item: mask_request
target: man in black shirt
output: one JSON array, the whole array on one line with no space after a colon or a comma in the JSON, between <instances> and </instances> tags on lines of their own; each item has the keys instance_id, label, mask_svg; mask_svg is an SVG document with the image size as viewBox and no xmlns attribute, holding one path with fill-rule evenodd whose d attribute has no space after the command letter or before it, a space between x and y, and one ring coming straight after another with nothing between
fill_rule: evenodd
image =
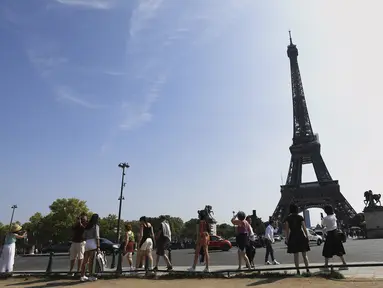
<instances>
[{"instance_id":1,"label":"man in black shirt","mask_svg":"<svg viewBox=\"0 0 383 288\"><path fill-rule=\"evenodd\" d=\"M85 247L84 232L87 221L87 216L83 213L79 218L78 216L77 222L73 225L72 230L73 230L72 243L70 249L70 269L69 273L73 275L72 272L76 259L78 264L77 268L77 272L79 272L81 268L82 262L84 257Z\"/></svg>"}]
</instances>

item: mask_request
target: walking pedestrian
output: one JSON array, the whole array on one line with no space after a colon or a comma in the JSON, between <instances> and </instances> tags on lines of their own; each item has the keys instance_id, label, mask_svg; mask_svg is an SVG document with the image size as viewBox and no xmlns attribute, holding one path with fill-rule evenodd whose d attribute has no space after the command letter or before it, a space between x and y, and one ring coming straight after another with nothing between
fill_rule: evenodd
<instances>
[{"instance_id":1,"label":"walking pedestrian","mask_svg":"<svg viewBox=\"0 0 383 288\"><path fill-rule=\"evenodd\" d=\"M274 221L270 219L269 224L266 228L265 233L265 239L264 237L266 250L265 259L265 265L271 265L271 264L275 265L279 265L280 263L277 261L276 260L274 256L274 251L272 245L273 244L275 243L274 234L275 232ZM272 261L273 262L269 262L269 255Z\"/></svg>"},{"instance_id":2,"label":"walking pedestrian","mask_svg":"<svg viewBox=\"0 0 383 288\"><path fill-rule=\"evenodd\" d=\"M125 246L123 252L123 253L125 257L126 255L129 266L129 270L133 270L133 255L135 243L135 238L134 233L133 233L131 224L127 224L126 226L126 230L125 241L124 240Z\"/></svg>"},{"instance_id":3,"label":"walking pedestrian","mask_svg":"<svg viewBox=\"0 0 383 288\"><path fill-rule=\"evenodd\" d=\"M74 277L74 273L72 273L76 261L77 259L77 273L80 272L84 256L85 250L85 244L84 233L87 222L87 217L84 213L82 215L78 217L76 223L73 225L72 230L73 232L72 241L69 253L70 255L70 267L69 274Z\"/></svg>"},{"instance_id":4,"label":"walking pedestrian","mask_svg":"<svg viewBox=\"0 0 383 288\"><path fill-rule=\"evenodd\" d=\"M85 228L84 232L85 246L85 250L84 257L81 269L81 277L80 279L82 282L87 281L96 281L98 277L95 277L94 264L95 257L96 253L100 253L100 242L99 219L99 214L93 214L90 219ZM85 276L86 271L86 267L88 264L88 269L89 277Z\"/></svg>"},{"instance_id":5,"label":"walking pedestrian","mask_svg":"<svg viewBox=\"0 0 383 288\"><path fill-rule=\"evenodd\" d=\"M287 253L294 254L294 260L295 266L297 270L297 274L300 274L299 265L299 253L301 253L305 264L306 270L309 274L309 268L308 270L309 262L307 252L310 251L308 234L304 219L301 215L298 214L299 210L295 204L291 204L289 208L290 208L290 213L287 217L285 223L285 229L287 245L288 246Z\"/></svg>"},{"instance_id":6,"label":"walking pedestrian","mask_svg":"<svg viewBox=\"0 0 383 288\"><path fill-rule=\"evenodd\" d=\"M11 273L13 272L14 262L16 250L16 240L18 239L22 239L26 238L27 234L27 233L22 231L22 227L21 226L17 224L13 224L11 227L10 231L7 233L2 250L0 260L0 273Z\"/></svg>"},{"instance_id":7,"label":"walking pedestrian","mask_svg":"<svg viewBox=\"0 0 383 288\"><path fill-rule=\"evenodd\" d=\"M188 270L192 272L195 271L198 260L200 254L200 250L203 249L204 253L203 252L205 263L205 267L204 272L209 272L209 258L208 248L210 237L209 235L211 231L210 230L210 226L207 221L206 218L206 214L202 212L204 211L199 211L199 221L197 225L197 237L193 263L192 267Z\"/></svg>"},{"instance_id":8,"label":"walking pedestrian","mask_svg":"<svg viewBox=\"0 0 383 288\"><path fill-rule=\"evenodd\" d=\"M148 270L152 270L153 261L152 252L154 244L154 234L152 225L148 222L146 217L142 216L139 221L140 221L140 238L138 242L139 244L140 255L140 259L136 259L136 262L142 263L142 260L146 258L148 259Z\"/></svg>"},{"instance_id":9,"label":"walking pedestrian","mask_svg":"<svg viewBox=\"0 0 383 288\"><path fill-rule=\"evenodd\" d=\"M328 205L324 207L324 211L327 215L322 219L322 225L325 229L325 233L327 234L322 253L322 256L325 257L325 269L328 269L328 260L334 256L339 256L343 264L344 265L338 269L343 270L348 270L347 264L344 258L345 253L346 254L342 241L340 237L337 228L337 220L332 206Z\"/></svg>"},{"instance_id":10,"label":"walking pedestrian","mask_svg":"<svg viewBox=\"0 0 383 288\"><path fill-rule=\"evenodd\" d=\"M168 250L171 240L171 229L169 224L165 217L162 214L159 218L161 222L159 231L158 231L156 244L157 242L156 251L156 263L153 271L157 271L159 262L161 256L163 257L166 263L168 271L173 270L172 265L165 251Z\"/></svg>"},{"instance_id":11,"label":"walking pedestrian","mask_svg":"<svg viewBox=\"0 0 383 288\"><path fill-rule=\"evenodd\" d=\"M237 226L237 230L236 241L238 248L238 270L242 270L242 259L244 259L246 265L250 270L251 266L249 260L245 252L245 250L248 245L251 226L250 225L246 220L246 214L241 211L236 214L235 214L231 220L232 224Z\"/></svg>"},{"instance_id":12,"label":"walking pedestrian","mask_svg":"<svg viewBox=\"0 0 383 288\"><path fill-rule=\"evenodd\" d=\"M255 240L255 235L251 225L252 225L252 220L251 216L247 216L246 219L250 226L250 233L249 240L248 244L245 249L246 249L246 256L248 257L251 269L255 267L254 260L254 258L256 253ZM249 268L248 266L247 268Z\"/></svg>"}]
</instances>

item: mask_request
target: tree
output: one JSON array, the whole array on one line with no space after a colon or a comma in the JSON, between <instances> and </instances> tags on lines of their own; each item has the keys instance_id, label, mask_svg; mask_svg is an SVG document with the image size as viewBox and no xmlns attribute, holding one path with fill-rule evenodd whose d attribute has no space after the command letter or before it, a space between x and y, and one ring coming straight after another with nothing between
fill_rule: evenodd
<instances>
[{"instance_id":1,"label":"tree","mask_svg":"<svg viewBox=\"0 0 383 288\"><path fill-rule=\"evenodd\" d=\"M253 217L256 219L252 219L252 224L254 231L255 234L258 235L263 235L265 232L265 224L262 220L262 219L258 217Z\"/></svg>"},{"instance_id":2,"label":"tree","mask_svg":"<svg viewBox=\"0 0 383 288\"><path fill-rule=\"evenodd\" d=\"M117 242L117 237L116 232L118 224L118 219L117 215L111 214L110 214L106 217L104 217L100 219L100 236L104 238L106 238L113 242ZM121 220L120 223L120 234L122 240L124 238L125 228L125 224L123 220Z\"/></svg>"},{"instance_id":3,"label":"tree","mask_svg":"<svg viewBox=\"0 0 383 288\"><path fill-rule=\"evenodd\" d=\"M229 225L229 224L224 223L222 224L217 225L217 234L221 236L226 239L228 239L234 236L235 236L235 227L233 225Z\"/></svg>"},{"instance_id":4,"label":"tree","mask_svg":"<svg viewBox=\"0 0 383 288\"><path fill-rule=\"evenodd\" d=\"M186 222L185 222L180 236L191 239L196 239L196 235L197 231L196 226L197 225L199 220L197 218L193 218Z\"/></svg>"}]
</instances>

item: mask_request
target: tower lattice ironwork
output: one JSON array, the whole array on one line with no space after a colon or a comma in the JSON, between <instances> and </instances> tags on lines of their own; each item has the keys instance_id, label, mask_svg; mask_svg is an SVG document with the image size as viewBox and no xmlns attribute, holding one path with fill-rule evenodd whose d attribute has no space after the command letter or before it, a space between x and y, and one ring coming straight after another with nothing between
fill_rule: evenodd
<instances>
[{"instance_id":1,"label":"tower lattice ironwork","mask_svg":"<svg viewBox=\"0 0 383 288\"><path fill-rule=\"evenodd\" d=\"M290 31L290 43L286 51L290 61L293 113L293 142L290 147L291 159L288 174L285 185L281 186L281 197L272 217L275 219L283 220L289 213L289 204L294 203L299 207L300 211L310 208L322 208L328 204L332 204L336 211L337 218L347 224L348 220L355 216L356 212L341 193L339 184L337 180L333 180L322 158L320 149L321 147L319 140L318 135L314 133L309 116L298 63L298 50L292 41ZM312 164L314 169L317 180L316 182L302 183L302 167L307 164Z\"/></svg>"}]
</instances>

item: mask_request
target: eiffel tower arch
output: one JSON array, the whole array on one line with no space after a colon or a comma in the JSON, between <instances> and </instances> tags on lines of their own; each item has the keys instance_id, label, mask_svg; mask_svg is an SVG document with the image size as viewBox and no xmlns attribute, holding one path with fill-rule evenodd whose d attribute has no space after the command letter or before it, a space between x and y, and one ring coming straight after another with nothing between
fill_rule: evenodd
<instances>
[{"instance_id":1,"label":"eiffel tower arch","mask_svg":"<svg viewBox=\"0 0 383 288\"><path fill-rule=\"evenodd\" d=\"M293 135L292 144L290 148L291 157L288 174L285 185L281 186L281 198L271 218L277 219L283 222L289 212L289 205L294 202L299 208L300 212L310 208L322 208L326 205L331 204L335 209L337 218L340 222L345 224L356 215L355 211L340 191L340 186L337 180L333 180L326 166L321 154L321 145L319 141L318 135L314 133L312 127L308 111L298 63L298 50L292 41L290 31L290 44L288 45L287 52L290 62L292 94L293 112ZM302 166L310 164L313 166L317 180L316 182L302 183Z\"/></svg>"}]
</instances>

